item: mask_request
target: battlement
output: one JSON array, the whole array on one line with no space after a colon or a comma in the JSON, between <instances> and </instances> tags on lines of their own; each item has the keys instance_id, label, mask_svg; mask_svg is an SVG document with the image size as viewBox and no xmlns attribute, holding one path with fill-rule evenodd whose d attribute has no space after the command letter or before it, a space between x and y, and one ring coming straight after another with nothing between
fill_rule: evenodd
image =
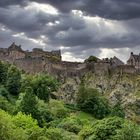
<instances>
[{"instance_id":1,"label":"battlement","mask_svg":"<svg viewBox=\"0 0 140 140\"><path fill-rule=\"evenodd\" d=\"M68 77L77 76L79 77L90 71L95 73L98 74L109 74L110 72L115 73L125 73L132 74L138 72L140 72L140 55L134 55L132 52L131 54L127 65L124 65L124 64L121 60L116 57L110 58L111 59L106 58L102 59L98 59L97 62L86 62L86 61L82 63L78 62L72 62L62 61L61 58L61 51L59 50L54 50L50 52L44 50L40 48L35 48L31 51L23 51L20 44L19 46L14 43L13 43L8 47L10 48L0 48L0 60L7 61L15 65L21 69L28 73L45 72L46 72L55 76L60 77Z\"/></svg>"},{"instance_id":2,"label":"battlement","mask_svg":"<svg viewBox=\"0 0 140 140\"><path fill-rule=\"evenodd\" d=\"M61 51L59 50L49 52L47 51L42 50L44 49L39 48L35 48L31 51L26 51L22 50L21 45L17 46L19 45L17 45L13 42L9 47L10 48L0 48L0 59L3 60L7 60L8 62L8 59L11 63L11 61L13 62L18 59L31 58L37 58L42 57L48 59L52 59L50 58L54 59L54 57L57 61L61 61Z\"/></svg>"}]
</instances>

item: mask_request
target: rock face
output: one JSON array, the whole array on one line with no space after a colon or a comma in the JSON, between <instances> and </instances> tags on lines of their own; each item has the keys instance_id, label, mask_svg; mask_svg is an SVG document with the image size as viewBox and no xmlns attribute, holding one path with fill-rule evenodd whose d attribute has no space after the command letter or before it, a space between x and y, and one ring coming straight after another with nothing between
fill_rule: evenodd
<instances>
[{"instance_id":1,"label":"rock face","mask_svg":"<svg viewBox=\"0 0 140 140\"><path fill-rule=\"evenodd\" d=\"M110 103L111 104L115 104L118 100L120 101L123 108L125 108L127 118L135 119L139 120L140 119L136 118L140 116L140 75L136 74L120 74L114 73L110 75L108 74L102 74L90 72L88 73L86 73L81 79L77 77L73 78L67 78L63 84L61 86L58 93L58 98L63 100L67 103L73 104L74 102L75 104L76 94L82 79L86 87L95 88L100 92L100 94L104 95L109 99Z\"/></svg>"}]
</instances>

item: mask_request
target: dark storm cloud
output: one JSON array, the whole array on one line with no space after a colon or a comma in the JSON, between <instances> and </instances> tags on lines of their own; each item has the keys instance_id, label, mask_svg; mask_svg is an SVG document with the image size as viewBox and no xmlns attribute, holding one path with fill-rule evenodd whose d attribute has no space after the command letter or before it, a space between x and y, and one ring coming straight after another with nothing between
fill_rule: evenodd
<instances>
[{"instance_id":1,"label":"dark storm cloud","mask_svg":"<svg viewBox=\"0 0 140 140\"><path fill-rule=\"evenodd\" d=\"M49 22L55 22L53 21L57 20L57 16L53 15L50 15L42 12L38 12L30 10L26 10L22 8L13 6L12 6L8 8L0 8L0 20L1 24L5 25L7 27L12 30L19 32L24 32L28 34L30 36L38 37L41 33L42 30L44 30L45 24Z\"/></svg>"},{"instance_id":2,"label":"dark storm cloud","mask_svg":"<svg viewBox=\"0 0 140 140\"><path fill-rule=\"evenodd\" d=\"M22 6L26 5L28 0L0 0L0 7L6 7L12 5L21 5Z\"/></svg>"},{"instance_id":3,"label":"dark storm cloud","mask_svg":"<svg viewBox=\"0 0 140 140\"><path fill-rule=\"evenodd\" d=\"M99 56L102 48L115 49L120 49L116 53L120 52L121 48L129 48L135 50L139 50L140 40L139 41L140 35L139 33L140 31L139 25L140 21L140 0L0 0L0 29L3 25L6 28L0 32L0 37L1 45L7 47L9 43L14 41L19 44L23 44L24 49L36 47L43 47L40 43L35 42L43 42L43 44L47 46L46 50L58 49L63 47L62 52L65 53L69 52L73 56L76 58L80 58L82 59L92 54ZM37 7L32 7L32 4L49 4L54 7L58 10L58 14L53 14L42 11L37 9ZM99 17L94 19L95 16ZM25 35L21 35L22 32ZM29 6L32 8L27 8Z\"/></svg>"},{"instance_id":4,"label":"dark storm cloud","mask_svg":"<svg viewBox=\"0 0 140 140\"><path fill-rule=\"evenodd\" d=\"M80 8L88 13L88 14L95 15L105 18L112 19L122 20L127 19L139 18L140 16L140 1L138 0L85 0L85 6L83 6Z\"/></svg>"},{"instance_id":5,"label":"dark storm cloud","mask_svg":"<svg viewBox=\"0 0 140 140\"><path fill-rule=\"evenodd\" d=\"M73 9L78 9L78 8L83 6L84 2L83 4L83 0L30 0L28 1L42 3L47 3L54 6L55 7L61 11L63 12L61 13L67 13L71 11Z\"/></svg>"},{"instance_id":6,"label":"dark storm cloud","mask_svg":"<svg viewBox=\"0 0 140 140\"><path fill-rule=\"evenodd\" d=\"M76 1L72 0L31 0L29 1L34 1L44 3L48 3L59 9L60 11L65 12L69 12L74 9L85 11L88 14L92 16L99 16L104 18L113 19L121 20L128 19L139 18L140 16L140 1L138 0L74 0Z\"/></svg>"}]
</instances>

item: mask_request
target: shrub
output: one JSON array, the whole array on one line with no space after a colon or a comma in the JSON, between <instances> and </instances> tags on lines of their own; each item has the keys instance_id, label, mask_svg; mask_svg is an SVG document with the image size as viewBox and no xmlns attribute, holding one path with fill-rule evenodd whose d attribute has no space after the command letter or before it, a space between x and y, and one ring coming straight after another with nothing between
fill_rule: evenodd
<instances>
[{"instance_id":1,"label":"shrub","mask_svg":"<svg viewBox=\"0 0 140 140\"><path fill-rule=\"evenodd\" d=\"M21 78L21 73L19 69L18 69L14 66L10 66L9 70L8 68L7 77L6 86L9 92L13 95L17 95L19 92L19 91L21 84L20 82Z\"/></svg>"},{"instance_id":2,"label":"shrub","mask_svg":"<svg viewBox=\"0 0 140 140\"><path fill-rule=\"evenodd\" d=\"M2 96L8 98L9 93L8 90L3 86L5 85L0 85L0 96Z\"/></svg>"},{"instance_id":3,"label":"shrub","mask_svg":"<svg viewBox=\"0 0 140 140\"><path fill-rule=\"evenodd\" d=\"M60 129L56 128L50 128L48 129L47 129L45 134L48 139L51 140L63 140L63 137Z\"/></svg>"},{"instance_id":4,"label":"shrub","mask_svg":"<svg viewBox=\"0 0 140 140\"><path fill-rule=\"evenodd\" d=\"M87 127L80 131L79 136L80 140L112 140L139 140L140 136L140 127L136 125L131 122L129 122L121 118L117 117L110 117L108 118L104 118L103 120L99 120L95 122L90 126Z\"/></svg>"},{"instance_id":5,"label":"shrub","mask_svg":"<svg viewBox=\"0 0 140 140\"><path fill-rule=\"evenodd\" d=\"M110 111L110 109L109 105L107 101L103 96L104 95L100 95L100 93L95 89L90 88L86 88L82 86L79 89L77 96L77 105L81 110L91 114L96 118L100 119L105 117L105 116L109 115Z\"/></svg>"},{"instance_id":6,"label":"shrub","mask_svg":"<svg viewBox=\"0 0 140 140\"><path fill-rule=\"evenodd\" d=\"M66 117L68 112L66 108L64 107L64 103L61 101L59 101L51 99L49 103L49 107L48 108L52 114L53 114L55 118L65 118Z\"/></svg>"},{"instance_id":7,"label":"shrub","mask_svg":"<svg viewBox=\"0 0 140 140\"><path fill-rule=\"evenodd\" d=\"M3 140L20 140L18 139L23 140L27 140L28 138L27 134L26 133L22 128L18 127L16 127L12 121L12 119L10 115L4 111L2 110L0 110L0 139Z\"/></svg>"},{"instance_id":8,"label":"shrub","mask_svg":"<svg viewBox=\"0 0 140 140\"><path fill-rule=\"evenodd\" d=\"M81 129L82 129L83 125L82 121L78 118L73 116L71 117L69 117L62 120L62 122L57 126L60 127L67 131L72 132L76 134L78 134Z\"/></svg>"},{"instance_id":9,"label":"shrub","mask_svg":"<svg viewBox=\"0 0 140 140\"><path fill-rule=\"evenodd\" d=\"M50 94L57 89L58 85L58 82L52 77L48 75L44 74L37 74L33 76L27 75L29 76L24 75L22 78L21 92L25 92L25 89L29 87L32 87L33 91L34 94L40 99L46 101L44 102L48 102L50 97Z\"/></svg>"},{"instance_id":10,"label":"shrub","mask_svg":"<svg viewBox=\"0 0 140 140\"><path fill-rule=\"evenodd\" d=\"M28 115L30 115L31 114L33 118L36 118L38 116L37 101L36 97L33 93L33 92L32 88L27 88L25 92L25 96L24 94L23 98L20 103L19 110Z\"/></svg>"},{"instance_id":11,"label":"shrub","mask_svg":"<svg viewBox=\"0 0 140 140\"><path fill-rule=\"evenodd\" d=\"M15 107L13 106L14 105L9 102L8 101L6 98L0 96L0 109L4 110L11 114L14 112Z\"/></svg>"},{"instance_id":12,"label":"shrub","mask_svg":"<svg viewBox=\"0 0 140 140\"><path fill-rule=\"evenodd\" d=\"M85 60L85 62L89 62L89 63L93 62L97 62L98 58L94 56L90 56L89 58Z\"/></svg>"},{"instance_id":13,"label":"shrub","mask_svg":"<svg viewBox=\"0 0 140 140\"><path fill-rule=\"evenodd\" d=\"M111 115L113 116L117 116L123 118L125 118L125 113L122 107L121 106L121 105L118 101L112 108Z\"/></svg>"}]
</instances>

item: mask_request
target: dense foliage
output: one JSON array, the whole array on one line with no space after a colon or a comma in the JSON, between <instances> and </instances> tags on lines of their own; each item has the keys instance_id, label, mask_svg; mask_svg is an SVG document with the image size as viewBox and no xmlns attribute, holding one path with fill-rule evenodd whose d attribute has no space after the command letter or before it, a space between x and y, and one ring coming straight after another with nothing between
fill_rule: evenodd
<instances>
[{"instance_id":1,"label":"dense foliage","mask_svg":"<svg viewBox=\"0 0 140 140\"><path fill-rule=\"evenodd\" d=\"M114 105L115 106L110 106L109 102L103 95L99 93L97 89L86 88L85 86L81 85L77 94L77 101L76 105L67 105L61 101L52 99L51 96L55 90L56 92L59 85L56 79L46 74L36 74L30 75L24 74L18 69L14 66L10 65L6 63L0 62L0 139L3 140L68 140L140 140L140 126L132 122L125 119L125 115L124 111L119 102Z\"/></svg>"},{"instance_id":2,"label":"dense foliage","mask_svg":"<svg viewBox=\"0 0 140 140\"><path fill-rule=\"evenodd\" d=\"M107 98L105 98L101 95L100 94L96 89L88 88L83 87L85 86L80 86L77 96L77 104L80 109L88 113L93 114L94 117L99 119L103 118L109 114L110 112L110 108L108 103L106 99Z\"/></svg>"},{"instance_id":3,"label":"dense foliage","mask_svg":"<svg viewBox=\"0 0 140 140\"><path fill-rule=\"evenodd\" d=\"M85 60L85 62L89 62L89 63L93 62L97 62L98 58L94 56L91 56Z\"/></svg>"}]
</instances>

